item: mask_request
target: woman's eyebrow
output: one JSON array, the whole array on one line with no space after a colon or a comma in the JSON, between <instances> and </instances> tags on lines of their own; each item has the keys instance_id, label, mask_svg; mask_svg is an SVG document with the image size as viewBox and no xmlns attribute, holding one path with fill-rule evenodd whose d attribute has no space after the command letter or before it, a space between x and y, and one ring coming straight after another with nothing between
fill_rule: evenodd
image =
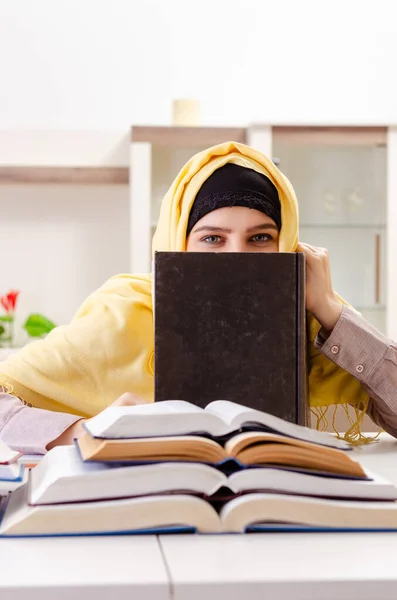
<instances>
[{"instance_id":1,"label":"woman's eyebrow","mask_svg":"<svg viewBox=\"0 0 397 600\"><path fill-rule=\"evenodd\" d=\"M226 233L230 233L233 231L230 229L213 226L202 226L194 231L194 233L200 232L202 231L221 232Z\"/></svg>"},{"instance_id":2,"label":"woman's eyebrow","mask_svg":"<svg viewBox=\"0 0 397 600\"><path fill-rule=\"evenodd\" d=\"M261 223L263 224L256 225L247 229L246 232L251 232L255 230L272 229L278 231L278 229L276 225L271 223Z\"/></svg>"}]
</instances>

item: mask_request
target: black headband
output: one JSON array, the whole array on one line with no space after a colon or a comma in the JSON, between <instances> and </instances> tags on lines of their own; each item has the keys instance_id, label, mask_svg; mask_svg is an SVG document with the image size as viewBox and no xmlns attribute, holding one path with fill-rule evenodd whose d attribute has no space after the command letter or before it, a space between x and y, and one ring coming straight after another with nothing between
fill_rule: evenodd
<instances>
[{"instance_id":1,"label":"black headband","mask_svg":"<svg viewBox=\"0 0 397 600\"><path fill-rule=\"evenodd\" d=\"M189 216L186 236L189 235L195 224L207 214L217 209L225 207L240 206L258 210L273 219L280 231L281 227L281 208L277 188L266 176L252 169L228 163L215 171L204 183L197 194Z\"/></svg>"}]
</instances>

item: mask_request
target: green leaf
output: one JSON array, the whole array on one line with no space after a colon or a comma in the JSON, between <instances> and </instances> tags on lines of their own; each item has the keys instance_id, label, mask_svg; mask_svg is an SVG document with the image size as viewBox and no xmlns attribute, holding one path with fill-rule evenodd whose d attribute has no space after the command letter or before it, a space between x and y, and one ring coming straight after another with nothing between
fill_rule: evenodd
<instances>
[{"instance_id":1,"label":"green leaf","mask_svg":"<svg viewBox=\"0 0 397 600\"><path fill-rule=\"evenodd\" d=\"M9 323L13 321L13 316L11 315L0 315L0 320L1 322L5 322Z\"/></svg>"},{"instance_id":2,"label":"green leaf","mask_svg":"<svg viewBox=\"0 0 397 600\"><path fill-rule=\"evenodd\" d=\"M40 337L47 334L54 329L56 325L48 319L42 315L38 314L33 314L28 317L23 327L26 331L30 337Z\"/></svg>"},{"instance_id":3,"label":"green leaf","mask_svg":"<svg viewBox=\"0 0 397 600\"><path fill-rule=\"evenodd\" d=\"M5 333L5 329L1 324L0 326L0 336L4 334Z\"/></svg>"}]
</instances>

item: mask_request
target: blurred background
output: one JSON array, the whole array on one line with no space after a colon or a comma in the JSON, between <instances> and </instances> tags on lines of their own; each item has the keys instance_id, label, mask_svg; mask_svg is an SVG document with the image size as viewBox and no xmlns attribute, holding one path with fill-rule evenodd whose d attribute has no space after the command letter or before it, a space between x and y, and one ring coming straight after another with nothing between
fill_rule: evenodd
<instances>
[{"instance_id":1,"label":"blurred background","mask_svg":"<svg viewBox=\"0 0 397 600\"><path fill-rule=\"evenodd\" d=\"M150 270L150 243L162 197L180 167L195 151L232 138L249 143L275 158L296 189L301 211L301 239L330 249L334 287L381 329L397 339L397 316L392 309L397 298L396 234L397 228L397 8L394 0L363 1L219 0L192 2L173 0L0 0L0 296L13 289L20 291L13 345L20 346L27 338L21 325L30 313L39 312L57 324L68 322L82 300L114 273Z\"/></svg>"}]
</instances>

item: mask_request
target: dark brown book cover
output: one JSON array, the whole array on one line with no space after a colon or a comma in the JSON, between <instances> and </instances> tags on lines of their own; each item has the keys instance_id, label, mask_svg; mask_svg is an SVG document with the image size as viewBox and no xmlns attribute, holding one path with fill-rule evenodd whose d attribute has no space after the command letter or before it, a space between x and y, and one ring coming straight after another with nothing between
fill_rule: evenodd
<instances>
[{"instance_id":1,"label":"dark brown book cover","mask_svg":"<svg viewBox=\"0 0 397 600\"><path fill-rule=\"evenodd\" d=\"M289 421L302 424L307 424L305 273L304 255L292 253L208 253L157 252L154 262L155 368L155 400L183 399L203 407L213 400L226 399L273 414Z\"/></svg>"}]
</instances>

